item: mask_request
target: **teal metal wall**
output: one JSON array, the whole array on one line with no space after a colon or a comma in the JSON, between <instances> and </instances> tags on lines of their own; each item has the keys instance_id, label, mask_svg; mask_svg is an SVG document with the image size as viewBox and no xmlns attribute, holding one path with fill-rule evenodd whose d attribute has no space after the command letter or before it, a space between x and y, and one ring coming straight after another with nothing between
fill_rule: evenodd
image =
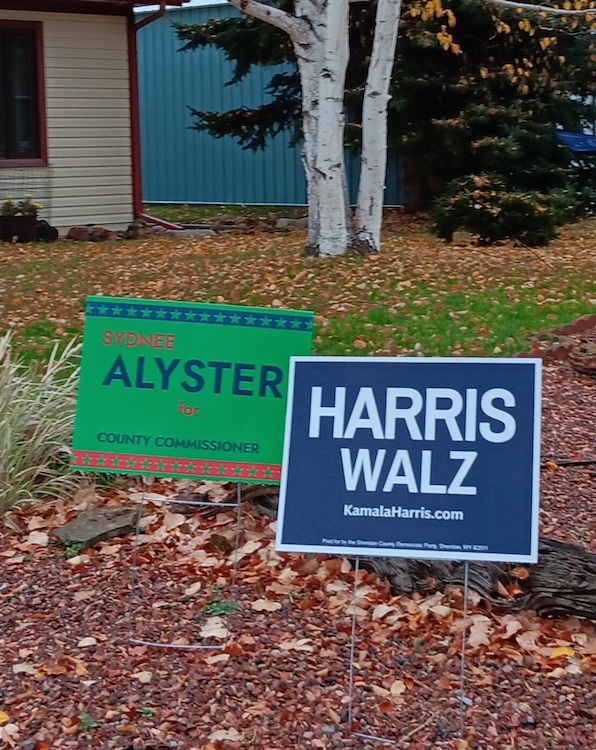
<instances>
[{"instance_id":1,"label":"teal metal wall","mask_svg":"<svg viewBox=\"0 0 596 750\"><path fill-rule=\"evenodd\" d=\"M140 108L143 179L143 198L145 202L168 203L254 204L297 205L306 203L305 179L300 158L300 149L289 147L290 133L283 133L270 140L264 151L243 150L231 136L219 139L192 129L193 120L189 107L207 111L222 111L243 106L252 107L267 101L266 86L275 69L255 69L241 83L225 86L234 69L220 50L209 48L180 53L180 44L171 23L198 24L211 19L236 15L237 11L226 5L169 10L166 16L138 31ZM393 162L388 169L385 203L389 205L401 204L399 166ZM351 195L355 195L358 176L358 160L348 155L348 169Z\"/></svg>"}]
</instances>

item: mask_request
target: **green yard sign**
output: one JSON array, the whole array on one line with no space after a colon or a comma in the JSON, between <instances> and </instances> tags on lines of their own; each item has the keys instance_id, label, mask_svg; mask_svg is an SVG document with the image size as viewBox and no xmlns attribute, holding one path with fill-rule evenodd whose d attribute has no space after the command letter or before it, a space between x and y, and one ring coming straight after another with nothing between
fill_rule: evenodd
<instances>
[{"instance_id":1,"label":"green yard sign","mask_svg":"<svg viewBox=\"0 0 596 750\"><path fill-rule=\"evenodd\" d=\"M313 319L311 312L180 302L100 297L87 299L80 384L77 405L71 466L79 470L278 484L280 477L290 356L310 355Z\"/></svg>"}]
</instances>

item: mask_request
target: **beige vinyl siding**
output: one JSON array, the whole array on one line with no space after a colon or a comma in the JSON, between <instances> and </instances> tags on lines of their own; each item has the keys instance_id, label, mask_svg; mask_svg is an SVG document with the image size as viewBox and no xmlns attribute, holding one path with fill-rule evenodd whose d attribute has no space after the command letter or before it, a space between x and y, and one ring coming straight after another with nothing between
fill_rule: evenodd
<instances>
[{"instance_id":1,"label":"beige vinyl siding","mask_svg":"<svg viewBox=\"0 0 596 750\"><path fill-rule=\"evenodd\" d=\"M44 57L48 152L48 170L31 170L31 192L48 205L43 216L63 231L74 225L94 223L111 228L126 227L133 218L130 103L127 39L127 23L125 17L62 13L39 13L0 10L0 19L29 20L43 23ZM0 180L4 189L14 170L17 186L27 184L27 170L1 169Z\"/></svg>"}]
</instances>

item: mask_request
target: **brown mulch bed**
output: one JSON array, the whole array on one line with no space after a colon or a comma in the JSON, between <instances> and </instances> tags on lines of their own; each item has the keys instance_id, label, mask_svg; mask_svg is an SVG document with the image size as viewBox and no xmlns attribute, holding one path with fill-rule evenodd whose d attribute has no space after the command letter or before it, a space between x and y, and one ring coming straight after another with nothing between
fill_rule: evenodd
<instances>
[{"instance_id":1,"label":"brown mulch bed","mask_svg":"<svg viewBox=\"0 0 596 750\"><path fill-rule=\"evenodd\" d=\"M130 538L103 543L93 550L67 559L61 546L48 541L47 533L83 508L98 501L93 492L82 493L65 506L58 503L13 514L0 539L0 746L32 750L87 748L133 750L260 748L264 750L383 747L379 743L350 733L347 721L353 572L346 560L274 553L272 521L245 507L242 518L241 557L234 577L242 610L222 622L205 614L205 606L216 612L233 596L231 552L236 527L233 513L185 515L149 501L138 545ZM429 597L390 596L387 584L365 572L360 574L352 709L355 731L392 739L405 749L592 750L596 736L596 623L576 619L542 620L531 614L500 613L470 593L465 696L460 700L462 593L459 588ZM542 472L541 534L596 550L596 465L562 465L567 461L595 461L596 382L576 373L564 362L544 366L543 458L559 465ZM141 639L221 647L194 651L147 647L129 642L131 632ZM102 502L118 504L139 498L139 487L130 481ZM182 484L155 483L150 492L169 497L186 490ZM134 608L130 599L132 559L137 562ZM227 621L232 639L221 633Z\"/></svg>"}]
</instances>

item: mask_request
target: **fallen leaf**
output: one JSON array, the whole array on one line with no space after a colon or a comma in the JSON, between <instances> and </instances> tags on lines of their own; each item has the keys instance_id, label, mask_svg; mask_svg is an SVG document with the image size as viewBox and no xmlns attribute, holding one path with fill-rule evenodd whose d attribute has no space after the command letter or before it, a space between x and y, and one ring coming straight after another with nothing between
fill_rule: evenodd
<instances>
[{"instance_id":1,"label":"fallen leaf","mask_svg":"<svg viewBox=\"0 0 596 750\"><path fill-rule=\"evenodd\" d=\"M14 674L27 674L34 675L37 670L33 665L26 663L18 663L13 665L12 670Z\"/></svg>"},{"instance_id":2,"label":"fallen leaf","mask_svg":"<svg viewBox=\"0 0 596 750\"><path fill-rule=\"evenodd\" d=\"M249 540L243 545L238 549L235 555L235 559L238 560L242 558L247 555L251 554L262 547L262 540Z\"/></svg>"},{"instance_id":3,"label":"fallen leaf","mask_svg":"<svg viewBox=\"0 0 596 750\"><path fill-rule=\"evenodd\" d=\"M147 684L151 682L153 674L151 671L140 671L131 675L131 678L137 680L143 684Z\"/></svg>"},{"instance_id":4,"label":"fallen leaf","mask_svg":"<svg viewBox=\"0 0 596 750\"><path fill-rule=\"evenodd\" d=\"M401 695L407 689L404 680L395 680L390 687L390 694L394 696Z\"/></svg>"},{"instance_id":5,"label":"fallen leaf","mask_svg":"<svg viewBox=\"0 0 596 750\"><path fill-rule=\"evenodd\" d=\"M75 660L75 669L76 673L80 676L87 676L88 674L88 670L86 665L82 660L76 659Z\"/></svg>"},{"instance_id":6,"label":"fallen leaf","mask_svg":"<svg viewBox=\"0 0 596 750\"><path fill-rule=\"evenodd\" d=\"M445 605L437 605L430 607L430 611L442 618L446 618L452 613L452 609Z\"/></svg>"},{"instance_id":7,"label":"fallen leaf","mask_svg":"<svg viewBox=\"0 0 596 750\"><path fill-rule=\"evenodd\" d=\"M217 617L211 617L203 626L199 632L200 637L205 638L210 638L227 639L229 632L222 618L215 616Z\"/></svg>"},{"instance_id":8,"label":"fallen leaf","mask_svg":"<svg viewBox=\"0 0 596 750\"><path fill-rule=\"evenodd\" d=\"M467 644L469 648L475 648L484 645L490 645L489 633L492 631L492 623L490 619L481 615L477 615L473 623L470 628L467 640Z\"/></svg>"},{"instance_id":9,"label":"fallen leaf","mask_svg":"<svg viewBox=\"0 0 596 750\"><path fill-rule=\"evenodd\" d=\"M10 715L5 712L1 710L0 711L0 725L7 723L10 719Z\"/></svg>"},{"instance_id":10,"label":"fallen leaf","mask_svg":"<svg viewBox=\"0 0 596 750\"><path fill-rule=\"evenodd\" d=\"M386 715L390 713L394 710L394 708L392 704L389 700L383 700L379 705L379 709L382 713Z\"/></svg>"},{"instance_id":11,"label":"fallen leaf","mask_svg":"<svg viewBox=\"0 0 596 750\"><path fill-rule=\"evenodd\" d=\"M91 647L97 645L97 639L93 637L89 636L82 639L77 643L77 647L82 648Z\"/></svg>"},{"instance_id":12,"label":"fallen leaf","mask_svg":"<svg viewBox=\"0 0 596 750\"><path fill-rule=\"evenodd\" d=\"M376 695L382 697L387 697L390 695L390 691L387 689L383 687L376 685L372 685L371 688L372 692Z\"/></svg>"},{"instance_id":13,"label":"fallen leaf","mask_svg":"<svg viewBox=\"0 0 596 750\"><path fill-rule=\"evenodd\" d=\"M503 633L499 637L503 639L508 639L517 632L525 626L521 623L518 619L511 615L507 615L503 620L505 624L505 629Z\"/></svg>"},{"instance_id":14,"label":"fallen leaf","mask_svg":"<svg viewBox=\"0 0 596 750\"><path fill-rule=\"evenodd\" d=\"M396 612L396 607L381 603L374 607L373 611L371 616L373 621L381 619L391 612Z\"/></svg>"},{"instance_id":15,"label":"fallen leaf","mask_svg":"<svg viewBox=\"0 0 596 750\"><path fill-rule=\"evenodd\" d=\"M29 519L27 526L27 530L30 531L36 530L41 528L45 528L49 525L47 520L40 516L34 516Z\"/></svg>"},{"instance_id":16,"label":"fallen leaf","mask_svg":"<svg viewBox=\"0 0 596 750\"><path fill-rule=\"evenodd\" d=\"M197 581L186 588L183 595L185 597L189 597L193 596L201 590L202 586L202 581Z\"/></svg>"},{"instance_id":17,"label":"fallen leaf","mask_svg":"<svg viewBox=\"0 0 596 750\"><path fill-rule=\"evenodd\" d=\"M16 747L16 741L19 736L19 729L17 725L13 723L8 723L1 727L0 728L0 739L2 739L6 742L12 747Z\"/></svg>"},{"instance_id":18,"label":"fallen leaf","mask_svg":"<svg viewBox=\"0 0 596 750\"><path fill-rule=\"evenodd\" d=\"M530 577L530 573L527 568L521 566L517 566L510 571L512 575L519 580L526 580Z\"/></svg>"},{"instance_id":19,"label":"fallen leaf","mask_svg":"<svg viewBox=\"0 0 596 750\"><path fill-rule=\"evenodd\" d=\"M28 536L26 540L26 544L36 546L47 546L49 541L49 537L46 532L38 531L32 531Z\"/></svg>"},{"instance_id":20,"label":"fallen leaf","mask_svg":"<svg viewBox=\"0 0 596 750\"><path fill-rule=\"evenodd\" d=\"M282 604L278 602L273 601L266 599L260 599L251 603L251 608L256 611L267 611L271 612L279 610L282 608Z\"/></svg>"},{"instance_id":21,"label":"fallen leaf","mask_svg":"<svg viewBox=\"0 0 596 750\"><path fill-rule=\"evenodd\" d=\"M83 590L75 593L73 597L74 601L82 601L94 597L97 593L91 589L86 589L88 590Z\"/></svg>"},{"instance_id":22,"label":"fallen leaf","mask_svg":"<svg viewBox=\"0 0 596 750\"><path fill-rule=\"evenodd\" d=\"M211 664L228 661L230 658L230 653L218 653L220 654L211 655L205 659L206 663Z\"/></svg>"},{"instance_id":23,"label":"fallen leaf","mask_svg":"<svg viewBox=\"0 0 596 750\"><path fill-rule=\"evenodd\" d=\"M217 730L209 735L208 738L211 741L222 741L227 740L235 742L242 742L243 736L234 728L230 728L225 730Z\"/></svg>"},{"instance_id":24,"label":"fallen leaf","mask_svg":"<svg viewBox=\"0 0 596 750\"><path fill-rule=\"evenodd\" d=\"M537 645L536 641L540 636L540 631L527 631L516 636L516 640L519 646L524 649L530 651L538 651L540 647Z\"/></svg>"},{"instance_id":25,"label":"fallen leaf","mask_svg":"<svg viewBox=\"0 0 596 750\"><path fill-rule=\"evenodd\" d=\"M443 673L438 680L437 683L440 688L444 690L449 690L451 686L450 681L447 675Z\"/></svg>"},{"instance_id":26,"label":"fallen leaf","mask_svg":"<svg viewBox=\"0 0 596 750\"><path fill-rule=\"evenodd\" d=\"M574 649L567 647L559 647L553 649L548 658L551 659L557 659L562 657L567 656L571 657L575 655Z\"/></svg>"},{"instance_id":27,"label":"fallen leaf","mask_svg":"<svg viewBox=\"0 0 596 750\"><path fill-rule=\"evenodd\" d=\"M173 513L169 511L165 510L163 516L163 524L162 528L168 531L175 529L186 523L187 519L183 514L177 513Z\"/></svg>"},{"instance_id":28,"label":"fallen leaf","mask_svg":"<svg viewBox=\"0 0 596 750\"><path fill-rule=\"evenodd\" d=\"M291 650L304 651L314 651L314 646L311 645L311 639L307 638L300 639L281 642L278 647L282 650L287 651Z\"/></svg>"}]
</instances>

